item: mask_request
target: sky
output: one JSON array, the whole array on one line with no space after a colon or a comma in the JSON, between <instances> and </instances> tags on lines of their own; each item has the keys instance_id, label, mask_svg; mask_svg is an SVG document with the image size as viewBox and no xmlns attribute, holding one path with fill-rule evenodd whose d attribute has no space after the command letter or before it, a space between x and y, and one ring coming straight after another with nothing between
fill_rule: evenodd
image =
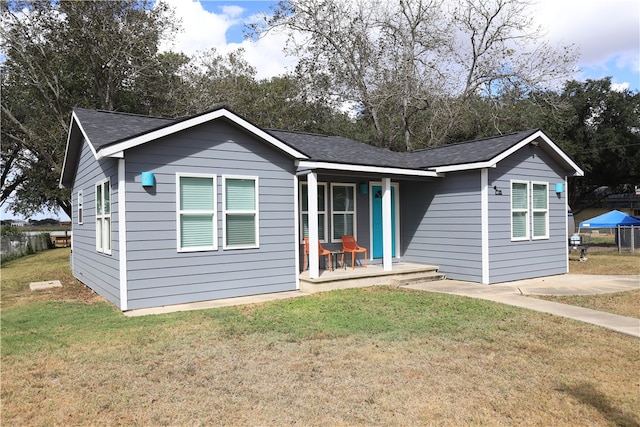
<instances>
[{"instance_id":1,"label":"sky","mask_svg":"<svg viewBox=\"0 0 640 427\"><path fill-rule=\"evenodd\" d=\"M574 77L578 80L597 79L610 76L615 87L626 88L636 91L640 90L640 0L539 0L532 9L534 21L544 29L552 44L575 45L581 54L578 63L579 70ZM276 3L272 1L232 0L164 0L176 9L176 14L182 21L185 31L176 35L172 49L188 54L214 47L222 54L242 46L246 52L245 58L257 69L258 78L268 78L285 72L295 66L295 58L287 58L283 52L285 41L284 35L270 34L257 42L243 40L243 25L260 13L270 13L270 7Z\"/></svg>"},{"instance_id":2,"label":"sky","mask_svg":"<svg viewBox=\"0 0 640 427\"><path fill-rule=\"evenodd\" d=\"M574 78L578 80L595 79L611 77L614 88L629 89L640 92L640 0L539 0L534 7L534 21L546 31L552 44L575 45L579 51L578 70ZM244 24L252 22L261 13L271 14L271 8L277 2L269 1L237 0L163 0L175 8L175 16L181 20L183 31L175 35L172 45L164 45L165 50L181 51L188 55L214 47L223 54L241 47L245 49L245 59L257 69L257 78L267 78L286 73L295 67L295 58L287 57L283 51L287 38L281 34L269 34L256 42L243 39ZM53 217L68 221L68 216L61 211L57 213L45 212L32 217L38 219ZM2 219L15 217L2 211Z\"/></svg>"}]
</instances>

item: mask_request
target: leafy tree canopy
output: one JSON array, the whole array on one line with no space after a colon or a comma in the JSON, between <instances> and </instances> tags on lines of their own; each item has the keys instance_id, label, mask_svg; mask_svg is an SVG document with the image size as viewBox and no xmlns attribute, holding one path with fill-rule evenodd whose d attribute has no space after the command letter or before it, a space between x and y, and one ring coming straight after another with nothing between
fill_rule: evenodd
<instances>
[{"instance_id":1,"label":"leafy tree canopy","mask_svg":"<svg viewBox=\"0 0 640 427\"><path fill-rule=\"evenodd\" d=\"M62 165L70 112L73 106L144 113L162 112L173 91L175 72L186 60L178 55L158 55L158 43L177 28L167 16L168 7L146 0L88 1L5 1L0 2L3 24L0 31L5 58L2 68L1 120L3 145L0 204L11 199L10 208L27 216L44 208L53 209L60 207L71 216L69 191L59 189L57 185Z\"/></svg>"}]
</instances>

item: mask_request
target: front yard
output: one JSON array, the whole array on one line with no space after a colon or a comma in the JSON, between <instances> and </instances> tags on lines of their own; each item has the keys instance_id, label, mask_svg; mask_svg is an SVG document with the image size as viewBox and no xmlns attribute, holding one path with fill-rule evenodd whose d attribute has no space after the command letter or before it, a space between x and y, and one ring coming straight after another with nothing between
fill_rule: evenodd
<instances>
[{"instance_id":1,"label":"front yard","mask_svg":"<svg viewBox=\"0 0 640 427\"><path fill-rule=\"evenodd\" d=\"M640 387L638 372L640 349L637 339L578 322L480 300L386 287L344 290L264 304L132 318L125 317L72 278L68 268L69 250L59 248L2 265L2 425L450 425L473 424L496 425L639 425ZM27 290L30 281L60 279L64 287L35 293Z\"/></svg>"}]
</instances>

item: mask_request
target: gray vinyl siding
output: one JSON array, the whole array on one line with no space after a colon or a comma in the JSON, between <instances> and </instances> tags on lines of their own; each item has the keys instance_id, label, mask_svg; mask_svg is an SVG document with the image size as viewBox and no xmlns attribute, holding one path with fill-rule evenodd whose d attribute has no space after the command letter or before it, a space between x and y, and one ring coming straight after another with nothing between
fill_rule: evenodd
<instances>
[{"instance_id":1,"label":"gray vinyl siding","mask_svg":"<svg viewBox=\"0 0 640 427\"><path fill-rule=\"evenodd\" d=\"M526 146L499 163L497 168L489 170L489 184L492 189L494 185L502 191L502 196L495 195L493 189L489 193L489 240L490 282L495 283L567 273L566 210L566 189L559 197L555 192L555 183L564 182L566 173L541 148ZM511 241L510 180L548 183L549 199L549 239L518 241Z\"/></svg>"},{"instance_id":2,"label":"gray vinyl siding","mask_svg":"<svg viewBox=\"0 0 640 427\"><path fill-rule=\"evenodd\" d=\"M83 224L77 224L77 218L73 218L72 224L73 238L73 273L76 278L115 305L120 306L118 231L118 185L117 160L111 159L96 160L88 145L85 141L82 145L77 172L72 190L75 200L74 217L77 213L77 192L82 190L84 205ZM95 195L95 183L109 178L111 189L111 242L112 250L111 255L96 252Z\"/></svg>"},{"instance_id":3,"label":"gray vinyl siding","mask_svg":"<svg viewBox=\"0 0 640 427\"><path fill-rule=\"evenodd\" d=\"M291 290L296 288L295 250L294 167L292 159L265 143L223 121L217 121L192 128L178 134L160 139L129 150L125 153L127 196L127 242L128 308L132 309ZM218 250L191 252L177 252L176 179L176 174L214 174L217 178L217 214ZM223 249L222 214L222 175L256 176L259 180L259 249ZM154 187L144 189L141 185L142 171L154 172L156 183Z\"/></svg>"},{"instance_id":4,"label":"gray vinyl siding","mask_svg":"<svg viewBox=\"0 0 640 427\"><path fill-rule=\"evenodd\" d=\"M482 281L481 244L480 171L449 173L443 178L431 181L404 181L401 186L401 244L403 248L403 259L410 262L438 265L440 270L452 279L475 281Z\"/></svg>"}]
</instances>

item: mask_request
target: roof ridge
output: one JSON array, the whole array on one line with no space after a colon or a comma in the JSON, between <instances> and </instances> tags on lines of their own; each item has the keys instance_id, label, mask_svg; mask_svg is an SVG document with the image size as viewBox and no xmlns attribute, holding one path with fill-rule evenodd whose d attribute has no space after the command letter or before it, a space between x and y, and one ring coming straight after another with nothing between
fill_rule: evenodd
<instances>
[{"instance_id":1,"label":"roof ridge","mask_svg":"<svg viewBox=\"0 0 640 427\"><path fill-rule=\"evenodd\" d=\"M335 136L329 135L316 133L303 131L296 131L280 129L270 128L262 128L266 131L271 132L273 131L278 132L285 132L294 134L305 135L309 135L314 136L331 138L332 137L340 137L336 135L333 135Z\"/></svg>"},{"instance_id":2,"label":"roof ridge","mask_svg":"<svg viewBox=\"0 0 640 427\"><path fill-rule=\"evenodd\" d=\"M90 112L97 112L105 114L109 114L135 117L156 119L167 120L172 120L174 121L179 119L167 117L147 115L147 114L132 113L128 112L115 111L99 109L93 109L81 107L73 107L73 111L83 110Z\"/></svg>"},{"instance_id":3,"label":"roof ridge","mask_svg":"<svg viewBox=\"0 0 640 427\"><path fill-rule=\"evenodd\" d=\"M458 142L447 144L442 145L434 147L428 147L417 150L412 151L406 153L412 153L423 152L436 149L455 146L488 140L500 138L507 137L519 134L532 134L540 130L540 128L531 129L520 131L516 131L508 133L497 135L485 137L477 139Z\"/></svg>"}]
</instances>

